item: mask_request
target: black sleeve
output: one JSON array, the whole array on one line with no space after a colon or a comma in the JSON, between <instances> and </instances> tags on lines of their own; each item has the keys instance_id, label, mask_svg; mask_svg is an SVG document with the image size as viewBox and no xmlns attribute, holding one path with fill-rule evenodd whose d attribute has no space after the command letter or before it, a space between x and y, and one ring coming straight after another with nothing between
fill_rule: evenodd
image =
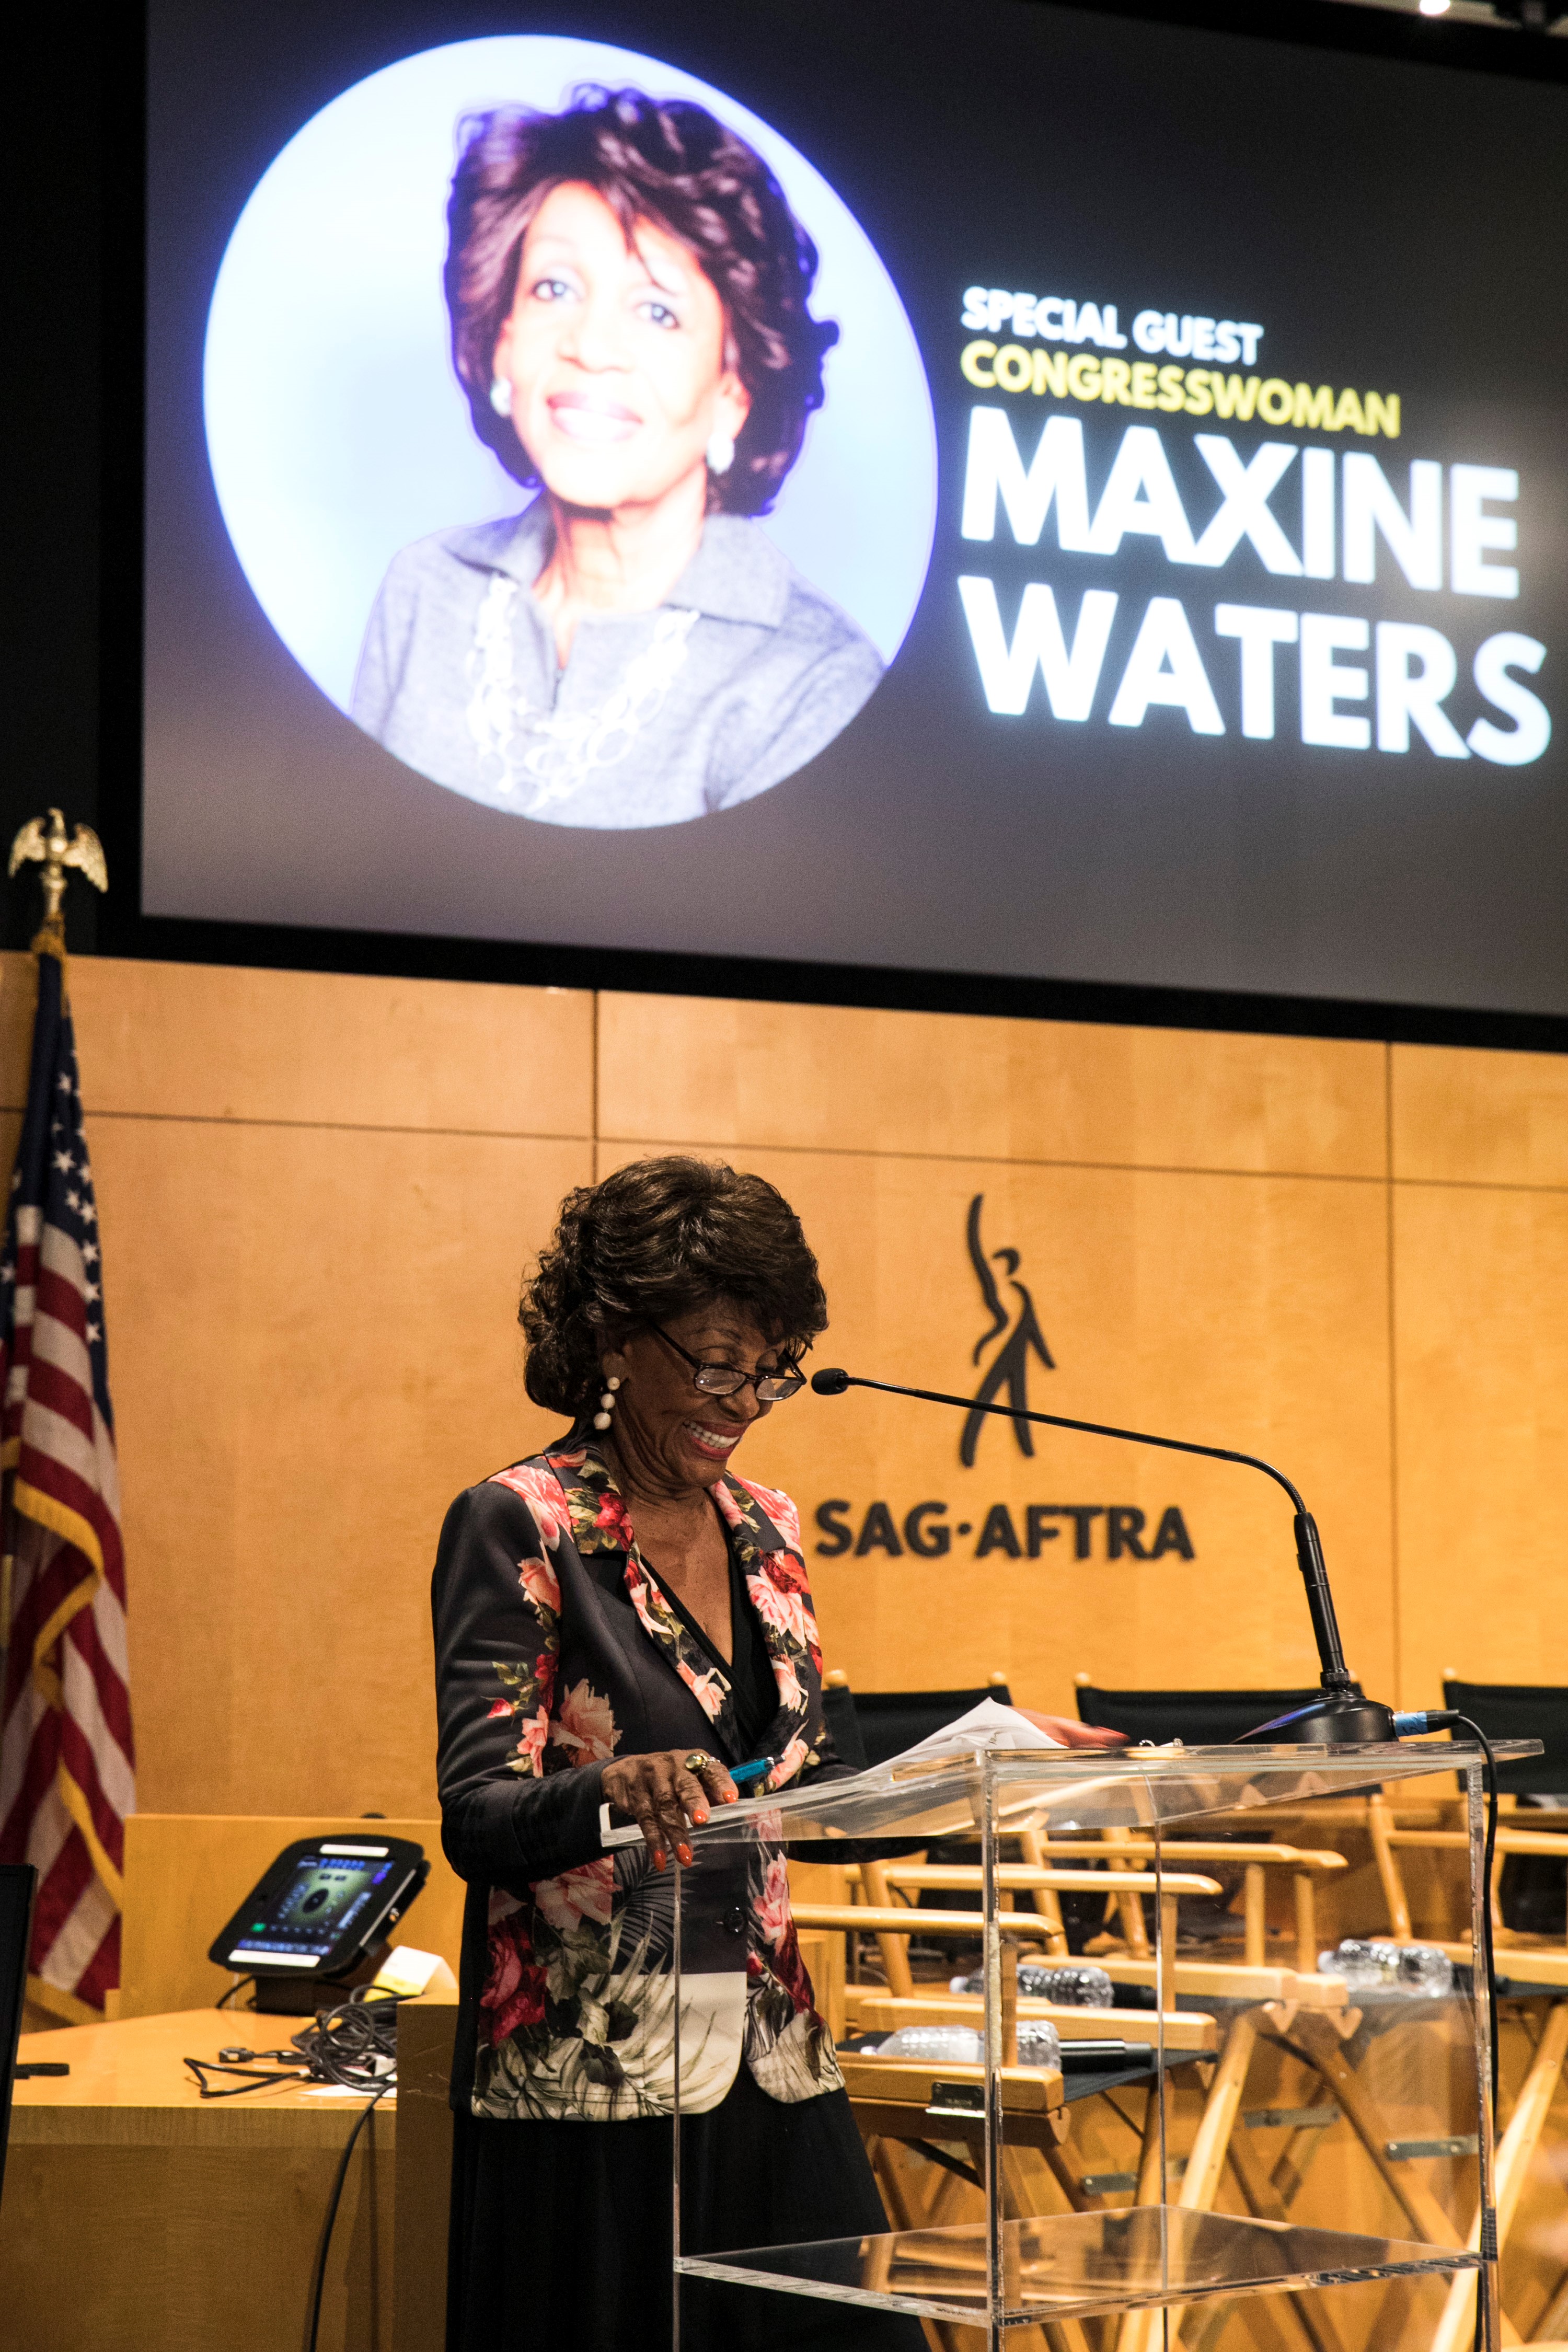
<instances>
[{"instance_id":1,"label":"black sleeve","mask_svg":"<svg viewBox=\"0 0 1568 2352\"><path fill-rule=\"evenodd\" d=\"M790 1787L810 1788L857 1777L856 1768L840 1758L836 1748L831 1729L825 1725L821 1738L812 1750L810 1759Z\"/></svg>"},{"instance_id":2,"label":"black sleeve","mask_svg":"<svg viewBox=\"0 0 1568 2352\"><path fill-rule=\"evenodd\" d=\"M789 1853L803 1863L858 1865L867 1862L902 1860L924 1853L931 1840L889 1838L848 1840L800 1838L790 1841ZM839 1758L832 1727L824 1713L821 1737L813 1748L812 1759L791 1786L814 1787L858 1777L859 1769Z\"/></svg>"},{"instance_id":3,"label":"black sleeve","mask_svg":"<svg viewBox=\"0 0 1568 2352\"><path fill-rule=\"evenodd\" d=\"M432 1586L438 1731L437 1769L444 1852L458 1876L521 1895L526 1887L600 1856L601 1764L556 1769L539 1778L518 1748L523 1723L539 1711L542 1682L552 1684L560 1634L554 1613L524 1589L521 1563L537 1558L555 1565L524 1502L507 1487L487 1485L468 1490L451 1506L442 1531Z\"/></svg>"},{"instance_id":4,"label":"black sleeve","mask_svg":"<svg viewBox=\"0 0 1568 2352\"><path fill-rule=\"evenodd\" d=\"M927 1851L931 1839L889 1837L850 1840L792 1840L789 1851L804 1862L848 1864L908 1859ZM839 1759L831 1726L825 1718L823 1739L815 1752L816 1760L800 1774L797 1785L813 1786L857 1778L863 1767L858 1767Z\"/></svg>"}]
</instances>

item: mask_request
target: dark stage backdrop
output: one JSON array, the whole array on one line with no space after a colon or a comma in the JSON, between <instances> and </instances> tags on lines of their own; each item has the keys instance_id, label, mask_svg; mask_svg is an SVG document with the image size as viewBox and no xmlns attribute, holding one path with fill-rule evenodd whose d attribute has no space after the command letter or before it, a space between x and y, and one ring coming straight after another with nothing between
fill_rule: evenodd
<instances>
[{"instance_id":1,"label":"dark stage backdrop","mask_svg":"<svg viewBox=\"0 0 1568 2352\"><path fill-rule=\"evenodd\" d=\"M149 148L144 910L152 916L1568 1014L1568 319L1559 295L1568 152L1561 88L1049 6L1007 5L571 5L497 20L444 5L368 12L354 0L154 1ZM823 257L814 310L841 327L801 456L773 514L732 525L720 588L677 589L632 648L643 667L577 698L526 674L527 586L469 527L521 512L531 498L477 440L443 341L441 209L458 113L513 99L553 108L595 52L618 47L644 62L597 78L708 102L764 155ZM824 665L770 669L781 577L804 597ZM359 652L387 565L415 545L377 621L370 685ZM636 382L637 353L574 367Z\"/></svg>"}]
</instances>

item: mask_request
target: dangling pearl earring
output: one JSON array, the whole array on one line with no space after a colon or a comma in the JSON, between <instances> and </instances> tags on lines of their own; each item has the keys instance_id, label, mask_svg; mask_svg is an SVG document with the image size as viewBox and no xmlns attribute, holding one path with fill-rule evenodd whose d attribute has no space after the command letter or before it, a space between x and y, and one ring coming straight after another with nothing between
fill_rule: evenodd
<instances>
[{"instance_id":1,"label":"dangling pearl earring","mask_svg":"<svg viewBox=\"0 0 1568 2352\"><path fill-rule=\"evenodd\" d=\"M601 1432L608 1429L611 1425L612 1415L616 1401L616 1393L622 1384L620 1376L607 1376L605 1389L600 1399L600 1409L593 1417L593 1427Z\"/></svg>"},{"instance_id":2,"label":"dangling pearl earring","mask_svg":"<svg viewBox=\"0 0 1568 2352\"><path fill-rule=\"evenodd\" d=\"M735 457L735 443L732 437L717 427L709 439L705 454L708 469L714 476L723 476L730 468Z\"/></svg>"},{"instance_id":3,"label":"dangling pearl earring","mask_svg":"<svg viewBox=\"0 0 1568 2352\"><path fill-rule=\"evenodd\" d=\"M510 380L498 375L493 378L489 392L489 400L494 413L502 417L510 417L512 411L512 387Z\"/></svg>"}]
</instances>

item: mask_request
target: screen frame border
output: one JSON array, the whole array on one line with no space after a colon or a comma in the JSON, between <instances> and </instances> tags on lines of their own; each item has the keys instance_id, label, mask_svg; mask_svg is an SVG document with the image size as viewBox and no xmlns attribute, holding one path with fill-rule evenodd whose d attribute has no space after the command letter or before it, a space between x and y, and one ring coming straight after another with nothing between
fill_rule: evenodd
<instances>
[{"instance_id":1,"label":"screen frame border","mask_svg":"<svg viewBox=\"0 0 1568 2352\"><path fill-rule=\"evenodd\" d=\"M100 176L96 251L89 257L99 329L98 363L76 395L96 405L96 500L100 546L95 603L96 726L78 732L88 757L50 763L52 790L100 834L113 885L104 900L84 887L73 893L67 914L73 950L134 960L980 1015L1568 1053L1568 1015L1467 1007L792 961L148 916L142 908L147 96L148 8L142 1L101 26L98 99ZM1279 0L1261 26L1250 0L1095 0L1096 14L1515 79L1568 84L1568 38L1422 17L1360 0ZM11 880L0 914L0 945L26 946L37 919L30 872ZM34 814L37 768L23 756L0 791L0 831ZM50 467L39 466L18 518L18 545L47 544ZM32 676L26 645L59 619L58 604L29 618L26 559L15 594L20 676ZM55 304L75 318L79 284L57 251ZM24 753L47 739L42 709L25 715L19 732ZM480 31L495 11L457 6L453 26ZM45 128L29 128L45 169ZM1055 6L1058 0L1012 0L1015 6Z\"/></svg>"}]
</instances>

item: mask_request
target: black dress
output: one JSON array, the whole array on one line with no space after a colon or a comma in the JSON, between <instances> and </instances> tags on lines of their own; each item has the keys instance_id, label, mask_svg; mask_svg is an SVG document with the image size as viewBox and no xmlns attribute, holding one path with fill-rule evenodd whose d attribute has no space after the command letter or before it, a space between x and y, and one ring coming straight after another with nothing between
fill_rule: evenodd
<instances>
[{"instance_id":1,"label":"black dress","mask_svg":"<svg viewBox=\"0 0 1568 2352\"><path fill-rule=\"evenodd\" d=\"M455 2120L447 2352L530 2352L547 2347L601 2352L668 2352L673 2339L671 2118L607 2122L478 2119L458 2108ZM847 2096L842 2090L788 2105L767 2096L743 2064L721 2105L682 2122L683 2250L692 2253L841 2238L844 2283L859 2276L858 2239L889 2227ZM914 2319L698 2279L680 2285L680 2352L924 2352L924 2336ZM778 1711L773 1672L732 1546L729 1549L733 1656L726 1665L698 1622L666 1587L665 1597L697 1642L731 1680L742 1754L751 1754Z\"/></svg>"}]
</instances>

